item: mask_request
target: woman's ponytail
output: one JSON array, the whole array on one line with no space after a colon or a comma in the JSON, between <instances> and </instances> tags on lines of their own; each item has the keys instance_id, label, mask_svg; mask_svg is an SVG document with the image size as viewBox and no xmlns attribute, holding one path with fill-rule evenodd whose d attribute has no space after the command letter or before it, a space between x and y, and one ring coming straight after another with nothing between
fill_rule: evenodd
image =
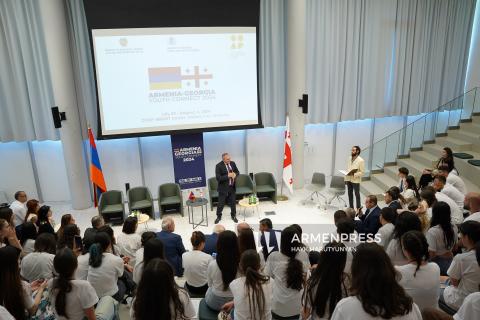
<instances>
[{"instance_id":1,"label":"woman's ponytail","mask_svg":"<svg viewBox=\"0 0 480 320\"><path fill-rule=\"evenodd\" d=\"M108 234L104 232L98 232L95 236L95 243L90 246L89 253L90 254L89 261L89 265L94 268L96 268L100 267L102 263L103 255L111 244L110 238Z\"/></svg>"},{"instance_id":2,"label":"woman's ponytail","mask_svg":"<svg viewBox=\"0 0 480 320\"><path fill-rule=\"evenodd\" d=\"M67 293L71 292L72 288L71 279L72 279L78 263L75 255L71 249L66 247L57 252L53 262L54 268L58 274L58 277L54 279L53 286L53 291L55 295L55 308L57 315L64 317L69 319L66 308L67 298Z\"/></svg>"}]
</instances>

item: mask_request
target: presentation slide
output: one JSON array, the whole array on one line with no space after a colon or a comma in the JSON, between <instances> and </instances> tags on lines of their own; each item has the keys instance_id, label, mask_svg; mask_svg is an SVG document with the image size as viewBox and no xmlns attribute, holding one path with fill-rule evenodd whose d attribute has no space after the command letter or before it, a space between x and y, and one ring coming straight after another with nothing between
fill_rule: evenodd
<instances>
[{"instance_id":1,"label":"presentation slide","mask_svg":"<svg viewBox=\"0 0 480 320\"><path fill-rule=\"evenodd\" d=\"M93 29L92 34L102 136L132 134L191 129L257 125L261 123L258 109L256 27L189 27L182 28Z\"/></svg>"}]
</instances>

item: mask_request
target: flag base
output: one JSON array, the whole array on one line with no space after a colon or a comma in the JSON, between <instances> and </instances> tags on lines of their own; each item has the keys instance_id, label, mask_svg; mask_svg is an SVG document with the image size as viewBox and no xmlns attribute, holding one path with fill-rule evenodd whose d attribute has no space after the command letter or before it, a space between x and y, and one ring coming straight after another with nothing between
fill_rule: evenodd
<instances>
[{"instance_id":1,"label":"flag base","mask_svg":"<svg viewBox=\"0 0 480 320\"><path fill-rule=\"evenodd\" d=\"M289 198L287 196L283 195L278 195L277 197L277 201L287 201Z\"/></svg>"}]
</instances>

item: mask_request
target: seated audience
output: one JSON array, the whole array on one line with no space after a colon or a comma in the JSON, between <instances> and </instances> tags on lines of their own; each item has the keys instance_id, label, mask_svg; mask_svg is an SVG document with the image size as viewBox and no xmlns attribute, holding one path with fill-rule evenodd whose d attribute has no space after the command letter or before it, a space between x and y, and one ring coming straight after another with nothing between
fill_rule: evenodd
<instances>
[{"instance_id":1,"label":"seated audience","mask_svg":"<svg viewBox=\"0 0 480 320\"><path fill-rule=\"evenodd\" d=\"M70 320L93 320L98 319L107 320L116 318L115 303L113 298L106 296L99 300L95 290L89 282L84 280L74 280L73 276L77 267L77 258L73 251L69 248L62 248L56 255L54 261L54 266L58 276L48 282L50 302L54 313L59 320L69 319Z\"/></svg>"},{"instance_id":2,"label":"seated audience","mask_svg":"<svg viewBox=\"0 0 480 320\"><path fill-rule=\"evenodd\" d=\"M202 251L205 245L205 235L200 231L194 231L191 237L192 251L185 252L182 256L182 261L184 270L185 284L186 289L192 294L203 295L205 294L208 288L207 271L209 263L213 260L212 256Z\"/></svg>"},{"instance_id":3,"label":"seated audience","mask_svg":"<svg viewBox=\"0 0 480 320\"><path fill-rule=\"evenodd\" d=\"M50 233L51 234L56 235L55 231L54 230L54 224L52 211L51 211L49 206L44 205L38 210L38 214L37 225L39 229L38 230L38 234L46 233Z\"/></svg>"},{"instance_id":4,"label":"seated audience","mask_svg":"<svg viewBox=\"0 0 480 320\"><path fill-rule=\"evenodd\" d=\"M400 167L398 170L398 174L397 175L399 178L398 189L399 187L400 192L404 192L407 188L406 184L406 180L409 175L409 171L408 168L404 167Z\"/></svg>"},{"instance_id":5,"label":"seated audience","mask_svg":"<svg viewBox=\"0 0 480 320\"><path fill-rule=\"evenodd\" d=\"M284 229L281 234L280 251L271 253L267 261L265 269L265 273L273 279L273 292L272 315L275 317L298 317L301 309L301 302L306 276L309 269L309 262L308 253L304 251L300 241L301 235L298 229L292 225Z\"/></svg>"},{"instance_id":6,"label":"seated audience","mask_svg":"<svg viewBox=\"0 0 480 320\"><path fill-rule=\"evenodd\" d=\"M365 207L366 209L365 214L360 207L358 211L358 216L360 220L355 220L355 230L364 237L368 235L373 236L377 233L380 226L379 215L380 217L380 209L377 205L377 197L374 195L368 195L365 200Z\"/></svg>"},{"instance_id":7,"label":"seated audience","mask_svg":"<svg viewBox=\"0 0 480 320\"><path fill-rule=\"evenodd\" d=\"M242 231L244 230L251 229L250 225L248 223L244 222L241 222L236 225L237 235Z\"/></svg>"},{"instance_id":8,"label":"seated audience","mask_svg":"<svg viewBox=\"0 0 480 320\"><path fill-rule=\"evenodd\" d=\"M399 190L398 187L394 186L385 192L384 197L385 204L389 207L395 210L397 213L403 209L403 206L406 202L402 195L401 195Z\"/></svg>"},{"instance_id":9,"label":"seated audience","mask_svg":"<svg viewBox=\"0 0 480 320\"><path fill-rule=\"evenodd\" d=\"M406 265L394 267L400 274L399 283L418 306L421 310L428 307L438 307L438 302L440 286L440 269L437 264L428 261L428 244L424 234L418 231L410 231L401 236L401 242L403 253L410 262Z\"/></svg>"},{"instance_id":10,"label":"seated audience","mask_svg":"<svg viewBox=\"0 0 480 320\"><path fill-rule=\"evenodd\" d=\"M259 228L260 234L260 244L262 248L263 257L266 262L268 257L271 253L279 250L278 239L277 235L281 233L278 231L273 229L272 221L268 218L263 218L265 219L260 220L260 224Z\"/></svg>"},{"instance_id":11,"label":"seated audience","mask_svg":"<svg viewBox=\"0 0 480 320\"><path fill-rule=\"evenodd\" d=\"M25 220L27 211L27 207L26 204L27 200L27 196L25 192L23 191L17 191L14 195L14 201L10 204L10 208L13 212L14 216L14 220L13 222L15 227L17 227L23 224Z\"/></svg>"},{"instance_id":12,"label":"seated audience","mask_svg":"<svg viewBox=\"0 0 480 320\"><path fill-rule=\"evenodd\" d=\"M244 251L249 250L253 250L257 251L257 246L255 242L254 232L250 229L242 229L238 234L238 238L240 257ZM262 253L260 258L260 262L261 268L262 272L265 266L265 260Z\"/></svg>"},{"instance_id":13,"label":"seated audience","mask_svg":"<svg viewBox=\"0 0 480 320\"><path fill-rule=\"evenodd\" d=\"M182 260L182 254L186 251L185 249L180 235L173 233L175 230L175 225L174 221L171 217L167 217L162 220L162 231L157 234L157 238L163 242L165 249L165 256L168 262L171 264L175 271L175 275L180 277L183 275Z\"/></svg>"},{"instance_id":14,"label":"seated audience","mask_svg":"<svg viewBox=\"0 0 480 320\"><path fill-rule=\"evenodd\" d=\"M222 310L229 312L233 307L233 319L241 320L244 319L271 319L272 295L272 287L269 277L264 275L260 271L260 256L256 250L249 249L243 252L241 256L239 270L241 276L230 283L229 287L233 295L233 300L223 306Z\"/></svg>"},{"instance_id":15,"label":"seated audience","mask_svg":"<svg viewBox=\"0 0 480 320\"><path fill-rule=\"evenodd\" d=\"M347 218L352 219L350 220L354 221L357 214L357 213L354 208L347 208L343 211L345 211Z\"/></svg>"},{"instance_id":16,"label":"seated audience","mask_svg":"<svg viewBox=\"0 0 480 320\"><path fill-rule=\"evenodd\" d=\"M406 232L415 230L422 232L421 222L416 214L412 212L406 211L401 213L400 213L396 219L395 227L393 232L393 236L387 248L386 247L386 252L390 259L392 264L396 266L406 265L410 262L403 253L400 240L401 238Z\"/></svg>"},{"instance_id":17,"label":"seated audience","mask_svg":"<svg viewBox=\"0 0 480 320\"><path fill-rule=\"evenodd\" d=\"M207 269L207 277L208 287L209 287L205 296L205 303L212 309L218 311L221 309L224 304L233 300L233 295L229 287L230 283L237 278L238 267L240 258L237 235L231 231L227 230L219 234L217 242L217 254L216 259L210 262Z\"/></svg>"},{"instance_id":18,"label":"seated audience","mask_svg":"<svg viewBox=\"0 0 480 320\"><path fill-rule=\"evenodd\" d=\"M355 234L354 225L353 221L347 218L344 218L338 222L337 227L337 234L339 238L336 242L340 242L346 247L345 251L347 252L347 257L345 267L343 272L350 273L352 258L353 260L353 252L360 242L360 239L354 238Z\"/></svg>"},{"instance_id":19,"label":"seated audience","mask_svg":"<svg viewBox=\"0 0 480 320\"><path fill-rule=\"evenodd\" d=\"M432 186L427 186L422 190L421 194L421 198L427 202L429 208L427 211L428 216L430 219L432 214L431 209L433 205L436 201L442 201L448 204L450 208L451 212L452 223L459 224L463 222L463 212L453 200L444 194L440 192L436 192Z\"/></svg>"},{"instance_id":20,"label":"seated audience","mask_svg":"<svg viewBox=\"0 0 480 320\"><path fill-rule=\"evenodd\" d=\"M4 307L15 319L26 319L35 314L42 297L43 292L47 284L47 281L36 281L30 284L22 280L20 276L18 263L19 255L19 251L10 246L0 248L0 305ZM34 300L32 297L32 291L36 291Z\"/></svg>"},{"instance_id":21,"label":"seated audience","mask_svg":"<svg viewBox=\"0 0 480 320\"><path fill-rule=\"evenodd\" d=\"M37 214L40 207L39 202L39 201L35 199L30 199L32 200L28 200L26 204L27 210L24 223L25 222L31 222L36 223L37 219L38 219Z\"/></svg>"},{"instance_id":22,"label":"seated audience","mask_svg":"<svg viewBox=\"0 0 480 320\"><path fill-rule=\"evenodd\" d=\"M155 258L146 265L130 310L130 319L152 320L163 319L161 320L195 319L196 312L187 292L183 289L179 288L174 279L174 271L168 262L162 259Z\"/></svg>"},{"instance_id":23,"label":"seated audience","mask_svg":"<svg viewBox=\"0 0 480 320\"><path fill-rule=\"evenodd\" d=\"M135 256L135 266L142 262L144 258L144 247L147 242L151 239L156 238L156 233L151 231L147 231L141 234L141 247L136 251Z\"/></svg>"},{"instance_id":24,"label":"seated audience","mask_svg":"<svg viewBox=\"0 0 480 320\"><path fill-rule=\"evenodd\" d=\"M112 244L111 252L113 255L121 257L120 250L116 243L116 239L114 233L114 231L110 225L104 225L98 229L98 232L103 232L107 234L109 236L111 244ZM124 257L124 260L127 264L129 259L128 257Z\"/></svg>"},{"instance_id":25,"label":"seated audience","mask_svg":"<svg viewBox=\"0 0 480 320\"><path fill-rule=\"evenodd\" d=\"M119 253L129 258L129 265L135 266L136 255L136 251L141 248L141 236L136 233L138 226L138 219L135 217L127 217L124 222L121 233L116 237L117 244L119 248Z\"/></svg>"},{"instance_id":26,"label":"seated audience","mask_svg":"<svg viewBox=\"0 0 480 320\"><path fill-rule=\"evenodd\" d=\"M205 235L205 245L203 251L204 252L210 255L212 255L215 251L216 253L216 244L218 237L218 236L221 232L225 231L225 227L223 225L217 224L215 225L214 225L212 234Z\"/></svg>"},{"instance_id":27,"label":"seated audience","mask_svg":"<svg viewBox=\"0 0 480 320\"><path fill-rule=\"evenodd\" d=\"M465 195L462 193L457 189L451 185L446 183L446 179L445 177L441 175L437 175L434 179L433 185L432 185L437 193L440 192L444 194L454 201L460 209L461 210L463 210L464 202Z\"/></svg>"},{"instance_id":28,"label":"seated audience","mask_svg":"<svg viewBox=\"0 0 480 320\"><path fill-rule=\"evenodd\" d=\"M26 281L31 282L40 279L51 279L54 275L53 261L56 251L56 244L54 235L47 233L39 234L35 242L34 249L35 251L25 256L21 262L21 275Z\"/></svg>"},{"instance_id":29,"label":"seated audience","mask_svg":"<svg viewBox=\"0 0 480 320\"><path fill-rule=\"evenodd\" d=\"M122 283L118 281L124 272L124 261L119 257L112 254L112 245L110 237L106 232L98 232L95 237L95 243L91 245L89 251L90 255L89 260L89 267L87 275L87 280L92 285L96 292L98 297L111 296L118 301L122 301L126 288L122 286L117 285Z\"/></svg>"},{"instance_id":30,"label":"seated audience","mask_svg":"<svg viewBox=\"0 0 480 320\"><path fill-rule=\"evenodd\" d=\"M16 235L15 229L14 229L12 224L8 221L13 221L13 215L12 210L7 207L3 208L0 208L0 248L6 246L12 246L16 248L20 252L22 251L22 247Z\"/></svg>"},{"instance_id":31,"label":"seated audience","mask_svg":"<svg viewBox=\"0 0 480 320\"><path fill-rule=\"evenodd\" d=\"M461 241L466 251L455 256L447 272L449 277L450 283L444 290L439 303L444 303L449 307L453 309L458 310L466 297L470 294L479 290L480 280L480 270L477 250L480 250L480 223L475 221L468 221L460 225L459 230Z\"/></svg>"},{"instance_id":32,"label":"seated audience","mask_svg":"<svg viewBox=\"0 0 480 320\"><path fill-rule=\"evenodd\" d=\"M152 238L145 243L144 249L144 253L142 259L142 261L136 264L133 273L133 280L137 285L140 282L144 268L150 261L156 258L165 259L165 255L163 242L160 239Z\"/></svg>"},{"instance_id":33,"label":"seated audience","mask_svg":"<svg viewBox=\"0 0 480 320\"><path fill-rule=\"evenodd\" d=\"M68 224L63 228L62 232L57 233L58 235L57 246L57 250L59 250L66 247L70 248L72 250L77 251L78 249L78 253L81 253L81 248L77 248L73 246L77 245L75 243L75 236L80 236L80 230L76 224Z\"/></svg>"},{"instance_id":34,"label":"seated audience","mask_svg":"<svg viewBox=\"0 0 480 320\"><path fill-rule=\"evenodd\" d=\"M418 209L419 205L419 200L415 199L411 199L408 203L407 201L407 211L415 212Z\"/></svg>"},{"instance_id":35,"label":"seated audience","mask_svg":"<svg viewBox=\"0 0 480 320\"><path fill-rule=\"evenodd\" d=\"M380 246L375 243L363 243L358 246L352 264L352 280L351 291L353 295L343 299L338 302L331 318L333 320L379 319L414 320L421 320L422 318L419 308L412 299L398 283L396 279L396 272L384 250Z\"/></svg>"},{"instance_id":36,"label":"seated audience","mask_svg":"<svg viewBox=\"0 0 480 320\"><path fill-rule=\"evenodd\" d=\"M451 216L450 207L444 202L435 202L432 208L432 218L429 229L426 235L430 260L436 263L440 268L441 275L446 275L453 258L453 254L452 251L456 243L457 237L457 227L451 223Z\"/></svg>"},{"instance_id":37,"label":"seated audience","mask_svg":"<svg viewBox=\"0 0 480 320\"><path fill-rule=\"evenodd\" d=\"M72 215L70 214L64 214L61 218L61 223L59 228L56 234L57 234L57 239L61 238L65 227L71 224L75 224L76 222Z\"/></svg>"},{"instance_id":38,"label":"seated audience","mask_svg":"<svg viewBox=\"0 0 480 320\"><path fill-rule=\"evenodd\" d=\"M441 156L437 163L433 169L423 169L422 175L420 179L419 184L420 189L422 189L430 184L433 180L432 174L436 174L438 171L443 170L447 171L447 174L453 171L456 172L456 170L454 166L454 162L453 153L451 149L447 147L443 148Z\"/></svg>"},{"instance_id":39,"label":"seated audience","mask_svg":"<svg viewBox=\"0 0 480 320\"><path fill-rule=\"evenodd\" d=\"M92 227L85 230L83 238L84 247L89 248L94 242L95 234L97 233L98 229L105 225L105 223L103 217L99 215L98 215L91 218L91 223Z\"/></svg>"},{"instance_id":40,"label":"seated audience","mask_svg":"<svg viewBox=\"0 0 480 320\"><path fill-rule=\"evenodd\" d=\"M463 194L465 195L467 193L467 189L465 183L462 178L460 178L457 172L449 170L448 166L440 166L438 169L438 175L442 175L447 178L446 179L446 183L451 185L457 189Z\"/></svg>"},{"instance_id":41,"label":"seated audience","mask_svg":"<svg viewBox=\"0 0 480 320\"><path fill-rule=\"evenodd\" d=\"M26 255L34 251L35 239L36 241L37 235L37 228L34 223L30 222L25 222L22 226L22 236L20 240L23 250L23 255Z\"/></svg>"},{"instance_id":42,"label":"seated audience","mask_svg":"<svg viewBox=\"0 0 480 320\"><path fill-rule=\"evenodd\" d=\"M475 221L480 222L480 193L469 192L465 197L464 202L464 208L470 212L468 216L466 217L464 221Z\"/></svg>"},{"instance_id":43,"label":"seated audience","mask_svg":"<svg viewBox=\"0 0 480 320\"><path fill-rule=\"evenodd\" d=\"M377 233L380 242L378 242L379 245L386 249L390 242L393 237L393 234L395 226L395 222L398 215L393 209L389 207L381 208L380 215L380 222L381 226Z\"/></svg>"},{"instance_id":44,"label":"seated audience","mask_svg":"<svg viewBox=\"0 0 480 320\"><path fill-rule=\"evenodd\" d=\"M404 187L403 191L401 190L401 195L405 200L406 203L408 203L414 199L418 200L421 198L420 197L417 186L415 181L415 177L410 175L408 176L407 176L404 182Z\"/></svg>"},{"instance_id":45,"label":"seated audience","mask_svg":"<svg viewBox=\"0 0 480 320\"><path fill-rule=\"evenodd\" d=\"M342 219L347 218L347 215L345 211L343 210L338 210L334 212L334 223L336 227L338 222L338 221Z\"/></svg>"},{"instance_id":46,"label":"seated audience","mask_svg":"<svg viewBox=\"0 0 480 320\"><path fill-rule=\"evenodd\" d=\"M460 308L457 312L453 317L454 320L465 320L476 319L480 313L480 292L475 292L468 295L465 299ZM480 265L480 259L477 259L479 263Z\"/></svg>"},{"instance_id":47,"label":"seated audience","mask_svg":"<svg viewBox=\"0 0 480 320\"><path fill-rule=\"evenodd\" d=\"M331 242L326 245L321 252L317 267L313 269L310 277L307 282L302 304L303 306L301 315L303 319L310 319L314 320L321 319L329 319L333 313L336 305L341 299L348 296L348 289L350 286L350 279L348 274L344 272L347 256L347 248L341 243Z\"/></svg>"}]
</instances>

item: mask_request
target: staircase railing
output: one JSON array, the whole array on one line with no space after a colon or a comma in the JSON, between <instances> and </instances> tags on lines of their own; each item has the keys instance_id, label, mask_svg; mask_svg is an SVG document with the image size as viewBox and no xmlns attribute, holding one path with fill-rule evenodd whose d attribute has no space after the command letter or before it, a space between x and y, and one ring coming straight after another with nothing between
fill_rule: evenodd
<instances>
[{"instance_id":1,"label":"staircase railing","mask_svg":"<svg viewBox=\"0 0 480 320\"><path fill-rule=\"evenodd\" d=\"M407 157L412 149L421 148L424 143L433 142L435 138L446 134L449 128L455 127L459 126L462 120L471 119L473 113L480 113L480 88L475 88L442 105L433 111L425 114L418 115L415 120L398 130L377 141L362 151L362 157L364 158L366 167L366 176L368 177L371 171L382 170L385 164L396 162L397 158Z\"/></svg>"}]
</instances>

